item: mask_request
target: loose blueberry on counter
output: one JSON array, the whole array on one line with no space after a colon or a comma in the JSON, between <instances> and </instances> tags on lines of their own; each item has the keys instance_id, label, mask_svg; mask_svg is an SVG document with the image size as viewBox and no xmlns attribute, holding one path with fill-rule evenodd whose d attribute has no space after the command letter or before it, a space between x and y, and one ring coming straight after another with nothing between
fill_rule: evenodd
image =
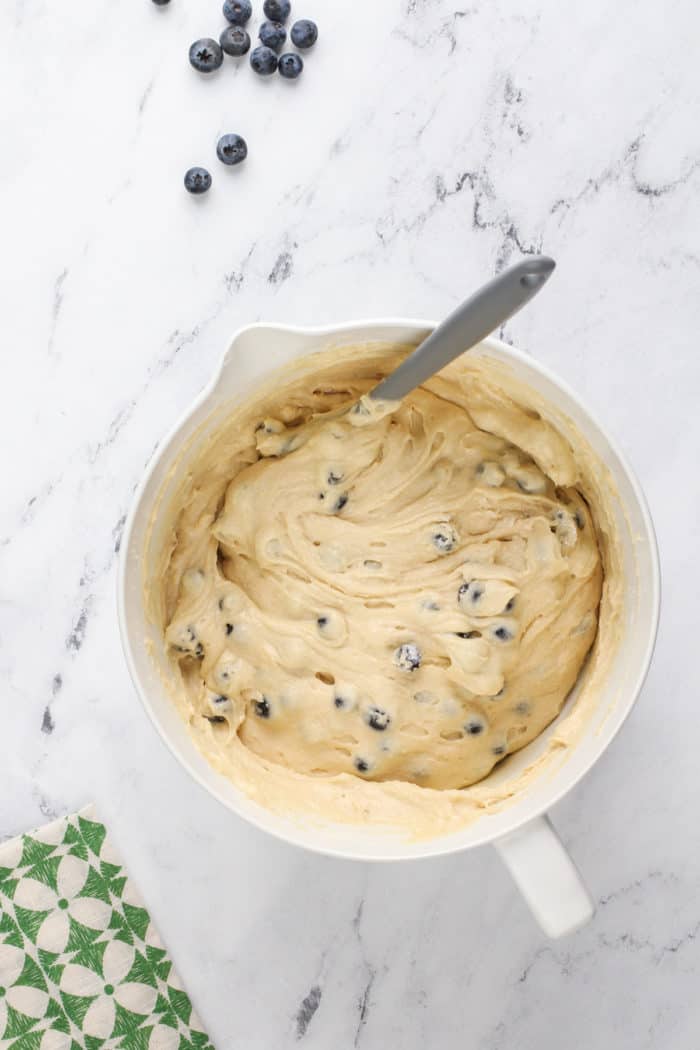
<instances>
[{"instance_id":1,"label":"loose blueberry on counter","mask_svg":"<svg viewBox=\"0 0 700 1050\"><path fill-rule=\"evenodd\" d=\"M286 79L295 79L299 77L303 70L304 66L302 58L298 55L294 53L285 53L279 58L278 70L279 74Z\"/></svg>"},{"instance_id":2,"label":"loose blueberry on counter","mask_svg":"<svg viewBox=\"0 0 700 1050\"><path fill-rule=\"evenodd\" d=\"M202 194L206 192L210 189L212 182L211 174L205 169L201 167L192 167L185 172L184 181L184 185L188 193L196 195Z\"/></svg>"},{"instance_id":3,"label":"loose blueberry on counter","mask_svg":"<svg viewBox=\"0 0 700 1050\"><path fill-rule=\"evenodd\" d=\"M219 44L214 40L210 38L204 38L194 42L189 49L189 60L192 66L197 70L204 73L211 73L218 69L222 65L223 59L223 52Z\"/></svg>"},{"instance_id":4,"label":"loose blueberry on counter","mask_svg":"<svg viewBox=\"0 0 700 1050\"><path fill-rule=\"evenodd\" d=\"M254 701L254 709L257 716L264 719L269 719L271 715L271 708L268 700L264 696L262 699Z\"/></svg>"},{"instance_id":5,"label":"loose blueberry on counter","mask_svg":"<svg viewBox=\"0 0 700 1050\"><path fill-rule=\"evenodd\" d=\"M246 141L238 134L233 133L222 135L217 144L217 155L220 160L228 166L236 165L245 160L248 151Z\"/></svg>"},{"instance_id":6,"label":"loose blueberry on counter","mask_svg":"<svg viewBox=\"0 0 700 1050\"><path fill-rule=\"evenodd\" d=\"M249 51L251 42L248 32L240 26L236 25L230 25L221 32L219 39L219 43L222 49L228 56L239 57L245 54Z\"/></svg>"},{"instance_id":7,"label":"loose blueberry on counter","mask_svg":"<svg viewBox=\"0 0 700 1050\"><path fill-rule=\"evenodd\" d=\"M419 668L421 663L421 653L417 645L413 643L404 643L394 652L394 662L398 668L404 671L411 672Z\"/></svg>"},{"instance_id":8,"label":"loose blueberry on counter","mask_svg":"<svg viewBox=\"0 0 700 1050\"><path fill-rule=\"evenodd\" d=\"M391 716L384 710L376 706L370 706L365 713L365 720L369 727L378 731L383 731L387 729L391 722Z\"/></svg>"},{"instance_id":9,"label":"loose blueberry on counter","mask_svg":"<svg viewBox=\"0 0 700 1050\"><path fill-rule=\"evenodd\" d=\"M339 496L333 508L333 513L339 513L346 505L348 503L349 497L347 493L344 493Z\"/></svg>"},{"instance_id":10,"label":"loose blueberry on counter","mask_svg":"<svg viewBox=\"0 0 700 1050\"><path fill-rule=\"evenodd\" d=\"M271 48L264 46L258 46L250 54L250 65L256 73L263 76L267 76L272 74L276 71L278 63L278 58L276 53Z\"/></svg>"},{"instance_id":11,"label":"loose blueberry on counter","mask_svg":"<svg viewBox=\"0 0 700 1050\"><path fill-rule=\"evenodd\" d=\"M308 19L300 19L293 24L291 31L291 39L295 46L301 49L306 49L312 47L315 43L318 37L318 29L316 23Z\"/></svg>"},{"instance_id":12,"label":"loose blueberry on counter","mask_svg":"<svg viewBox=\"0 0 700 1050\"><path fill-rule=\"evenodd\" d=\"M223 14L230 23L241 26L246 24L249 20L252 14L252 5L250 0L225 0L223 7Z\"/></svg>"},{"instance_id":13,"label":"loose blueberry on counter","mask_svg":"<svg viewBox=\"0 0 700 1050\"><path fill-rule=\"evenodd\" d=\"M362 758L357 757L354 761L354 766L357 771L361 773L364 773L368 772L370 767L368 761Z\"/></svg>"},{"instance_id":14,"label":"loose blueberry on counter","mask_svg":"<svg viewBox=\"0 0 700 1050\"><path fill-rule=\"evenodd\" d=\"M483 722L481 720L474 718L467 722L464 727L466 733L473 736L479 735L483 732L485 727Z\"/></svg>"},{"instance_id":15,"label":"loose blueberry on counter","mask_svg":"<svg viewBox=\"0 0 700 1050\"><path fill-rule=\"evenodd\" d=\"M264 0L263 7L263 11L267 19L274 21L285 22L289 16L291 9L291 4L290 0Z\"/></svg>"},{"instance_id":16,"label":"loose blueberry on counter","mask_svg":"<svg viewBox=\"0 0 700 1050\"><path fill-rule=\"evenodd\" d=\"M286 30L280 22L266 21L261 24L258 35L260 40L263 45L279 52L284 44L287 35Z\"/></svg>"},{"instance_id":17,"label":"loose blueberry on counter","mask_svg":"<svg viewBox=\"0 0 700 1050\"><path fill-rule=\"evenodd\" d=\"M491 633L493 637L502 642L511 641L514 636L511 630L507 627L503 625L500 625L492 629Z\"/></svg>"}]
</instances>

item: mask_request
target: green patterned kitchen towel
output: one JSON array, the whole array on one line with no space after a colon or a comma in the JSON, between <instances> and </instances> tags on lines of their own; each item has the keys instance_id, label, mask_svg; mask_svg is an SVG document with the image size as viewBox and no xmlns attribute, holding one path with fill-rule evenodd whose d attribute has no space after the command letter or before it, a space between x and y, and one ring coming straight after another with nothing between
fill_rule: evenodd
<instances>
[{"instance_id":1,"label":"green patterned kitchen towel","mask_svg":"<svg viewBox=\"0 0 700 1050\"><path fill-rule=\"evenodd\" d=\"M0 845L0 1050L213 1050L144 906L112 846L103 824L96 820L91 807Z\"/></svg>"}]
</instances>

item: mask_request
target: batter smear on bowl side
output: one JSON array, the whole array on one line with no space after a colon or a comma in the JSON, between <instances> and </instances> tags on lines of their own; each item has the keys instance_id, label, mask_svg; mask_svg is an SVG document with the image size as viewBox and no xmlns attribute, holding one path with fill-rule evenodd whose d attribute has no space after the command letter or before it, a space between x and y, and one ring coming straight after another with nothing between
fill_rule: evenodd
<instances>
[{"instance_id":1,"label":"batter smear on bowl side","mask_svg":"<svg viewBox=\"0 0 700 1050\"><path fill-rule=\"evenodd\" d=\"M377 368L363 369L345 352L319 377L298 379L243 407L209 444L188 473L163 564L159 596L169 654L182 683L186 715L222 768L241 760L242 751L260 760L260 775L279 766L306 780L339 778L346 793L358 782L401 782L414 789L462 789L484 778L506 756L534 739L558 715L595 639L603 575L596 525L584 495L574 451L553 425L499 387L497 366L468 357L454 364L400 403L364 414L345 411L376 381Z\"/></svg>"}]
</instances>

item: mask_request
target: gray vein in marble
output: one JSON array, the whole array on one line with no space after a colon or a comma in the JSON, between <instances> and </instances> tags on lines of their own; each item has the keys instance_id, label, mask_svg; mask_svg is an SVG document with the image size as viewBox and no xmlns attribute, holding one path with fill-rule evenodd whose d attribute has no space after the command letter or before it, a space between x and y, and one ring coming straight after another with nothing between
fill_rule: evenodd
<instances>
[{"instance_id":1,"label":"gray vein in marble","mask_svg":"<svg viewBox=\"0 0 700 1050\"><path fill-rule=\"evenodd\" d=\"M613 891L598 899L598 906L604 907L610 903L628 895L635 890L642 889L647 883L659 880L663 882L677 882L677 877L672 873L668 873L657 870L653 870L644 876L629 883Z\"/></svg>"},{"instance_id":2,"label":"gray vein in marble","mask_svg":"<svg viewBox=\"0 0 700 1050\"><path fill-rule=\"evenodd\" d=\"M47 820L52 821L60 818L68 813L68 807L61 805L56 805L50 801L44 793L40 789L38 785L35 785L32 790L32 798L42 816Z\"/></svg>"},{"instance_id":3,"label":"gray vein in marble","mask_svg":"<svg viewBox=\"0 0 700 1050\"><path fill-rule=\"evenodd\" d=\"M143 113L153 90L155 82L155 78L152 78L147 85L140 98L138 105L138 111L140 117Z\"/></svg>"},{"instance_id":4,"label":"gray vein in marble","mask_svg":"<svg viewBox=\"0 0 700 1050\"><path fill-rule=\"evenodd\" d=\"M474 231L495 231L501 234L501 242L498 248L495 263L495 273L501 272L507 264L515 249L524 254L536 254L542 250L542 238L530 242L519 230L513 217L505 210L494 219L487 219L484 213L486 204L495 202L497 197L485 168L474 171L466 170L458 175L450 188L441 174L434 176L434 200L411 220L397 224L392 219L380 218L375 228L376 235L386 247L401 233L410 235L423 226L438 208L464 191L465 187L471 191L473 199L471 222ZM381 223L389 221L389 230L385 233Z\"/></svg>"},{"instance_id":5,"label":"gray vein in marble","mask_svg":"<svg viewBox=\"0 0 700 1050\"><path fill-rule=\"evenodd\" d=\"M442 19L437 29L431 32L414 36L407 30L404 23L394 31L394 35L405 40L413 46L419 49L423 49L442 39L446 40L448 44L448 56L453 55L458 45L456 26L459 21L475 13L476 8L471 9L455 10ZM429 0L407 0L405 7L405 16L409 17L421 12L425 8L432 5Z\"/></svg>"},{"instance_id":6,"label":"gray vein in marble","mask_svg":"<svg viewBox=\"0 0 700 1050\"><path fill-rule=\"evenodd\" d=\"M322 995L322 988L317 983L311 987L309 992L302 1001L296 1016L296 1036L297 1040L301 1040L306 1034L308 1028L321 1003Z\"/></svg>"},{"instance_id":7,"label":"gray vein in marble","mask_svg":"<svg viewBox=\"0 0 700 1050\"><path fill-rule=\"evenodd\" d=\"M357 909L352 921L352 928L359 948L366 977L362 992L357 1001L358 1016L353 1043L354 1047L358 1047L368 1020L372 1004L372 991L377 973L376 968L370 963L366 949L361 927L364 905L364 899L360 899Z\"/></svg>"},{"instance_id":8,"label":"gray vein in marble","mask_svg":"<svg viewBox=\"0 0 700 1050\"><path fill-rule=\"evenodd\" d=\"M639 152L646 139L646 133L642 133L633 139L624 150L621 158L613 164L605 168L599 175L589 178L577 193L556 200L549 211L552 216L561 211L567 211L589 197L597 195L606 186L617 182L628 173L634 192L654 200L666 196L688 182L700 167L700 159L696 159L687 164L683 173L676 178L655 186L638 176Z\"/></svg>"},{"instance_id":9,"label":"gray vein in marble","mask_svg":"<svg viewBox=\"0 0 700 1050\"><path fill-rule=\"evenodd\" d=\"M55 723L51 714L50 705L47 705L44 710L41 727L41 731L47 735L51 735L55 728Z\"/></svg>"},{"instance_id":10,"label":"gray vein in marble","mask_svg":"<svg viewBox=\"0 0 700 1050\"><path fill-rule=\"evenodd\" d=\"M229 293L238 292L246 279L248 267L255 250L257 244L253 243L244 258L238 270L233 270L224 275L224 283L226 288Z\"/></svg>"},{"instance_id":11,"label":"gray vein in marble","mask_svg":"<svg viewBox=\"0 0 700 1050\"><path fill-rule=\"evenodd\" d=\"M214 311L204 320L188 331L183 332L178 329L173 330L167 341L167 350L149 369L140 390L114 416L108 428L106 436L89 450L88 461L93 465L105 449L113 445L126 425L131 419L141 400L153 384L173 363L184 348L193 344L211 322L215 320L223 308L224 303L219 303Z\"/></svg>"},{"instance_id":12,"label":"gray vein in marble","mask_svg":"<svg viewBox=\"0 0 700 1050\"><path fill-rule=\"evenodd\" d=\"M88 595L72 628L66 640L66 649L77 653L81 648L84 642L86 633L90 609L93 601L93 595Z\"/></svg>"},{"instance_id":13,"label":"gray vein in marble","mask_svg":"<svg viewBox=\"0 0 700 1050\"><path fill-rule=\"evenodd\" d=\"M51 735L55 728L55 723L52 712L51 706L59 693L63 685L62 674L56 673L52 681L51 692L51 699L45 708L42 719L41 727L41 731L47 735Z\"/></svg>"},{"instance_id":14,"label":"gray vein in marble","mask_svg":"<svg viewBox=\"0 0 700 1050\"><path fill-rule=\"evenodd\" d=\"M54 491L55 487L62 481L63 474L56 479L45 483L37 493L28 499L20 519L22 525L26 525L32 522L35 516Z\"/></svg>"},{"instance_id":15,"label":"gray vein in marble","mask_svg":"<svg viewBox=\"0 0 700 1050\"><path fill-rule=\"evenodd\" d=\"M112 531L113 549L115 554L118 554L120 549L123 531L126 520L126 514L122 514L113 528Z\"/></svg>"},{"instance_id":16,"label":"gray vein in marble","mask_svg":"<svg viewBox=\"0 0 700 1050\"><path fill-rule=\"evenodd\" d=\"M661 958L666 954L675 954L681 949L685 947L696 939L700 933L700 921L697 921L684 935L661 947Z\"/></svg>"},{"instance_id":17,"label":"gray vein in marble","mask_svg":"<svg viewBox=\"0 0 700 1050\"><path fill-rule=\"evenodd\" d=\"M278 256L267 278L268 283L272 285L280 285L291 277L293 270L293 255L291 250L284 250ZM296 243L291 247L295 250L298 245Z\"/></svg>"},{"instance_id":18,"label":"gray vein in marble","mask_svg":"<svg viewBox=\"0 0 700 1050\"><path fill-rule=\"evenodd\" d=\"M53 292L53 300L51 314L51 323L48 344L48 354L52 357L55 338L56 330L60 314L64 299L63 285L69 273L68 267L65 267L57 277L54 283Z\"/></svg>"}]
</instances>

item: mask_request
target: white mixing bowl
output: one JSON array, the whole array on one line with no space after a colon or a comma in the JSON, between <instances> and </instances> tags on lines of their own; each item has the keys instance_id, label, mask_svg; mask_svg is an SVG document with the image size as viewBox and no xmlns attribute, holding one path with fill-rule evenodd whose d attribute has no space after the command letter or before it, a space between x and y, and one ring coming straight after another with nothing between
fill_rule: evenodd
<instances>
[{"instance_id":1,"label":"white mixing bowl","mask_svg":"<svg viewBox=\"0 0 700 1050\"><path fill-rule=\"evenodd\" d=\"M360 860L408 860L460 851L489 842L496 846L547 935L558 936L582 925L593 913L592 904L576 870L546 816L546 811L577 783L607 748L629 713L639 693L651 659L657 628L660 600L658 555L652 523L639 485L613 441L585 409L574 392L533 359L492 338L472 352L505 361L516 374L568 417L609 469L617 494L615 513L623 553L626 628L587 727L574 748L545 776L535 777L515 801L496 812L488 812L458 832L432 840L407 841L405 837L371 827L329 823L323 826L300 817L284 816L261 807L210 766L195 745L164 684L165 648L159 629L148 619L144 603L144 585L162 539L163 507L167 507L202 440L226 409L250 397L256 386L275 369L299 357L332 347L382 342L419 343L434 328L432 323L400 319L361 322L307 329L261 323L244 328L235 335L216 375L163 441L146 470L125 527L119 574L119 619L124 650L133 681L147 711L166 744L196 781L236 814L284 840L320 852ZM490 777L504 777L528 765L545 747L553 727L497 768Z\"/></svg>"}]
</instances>

